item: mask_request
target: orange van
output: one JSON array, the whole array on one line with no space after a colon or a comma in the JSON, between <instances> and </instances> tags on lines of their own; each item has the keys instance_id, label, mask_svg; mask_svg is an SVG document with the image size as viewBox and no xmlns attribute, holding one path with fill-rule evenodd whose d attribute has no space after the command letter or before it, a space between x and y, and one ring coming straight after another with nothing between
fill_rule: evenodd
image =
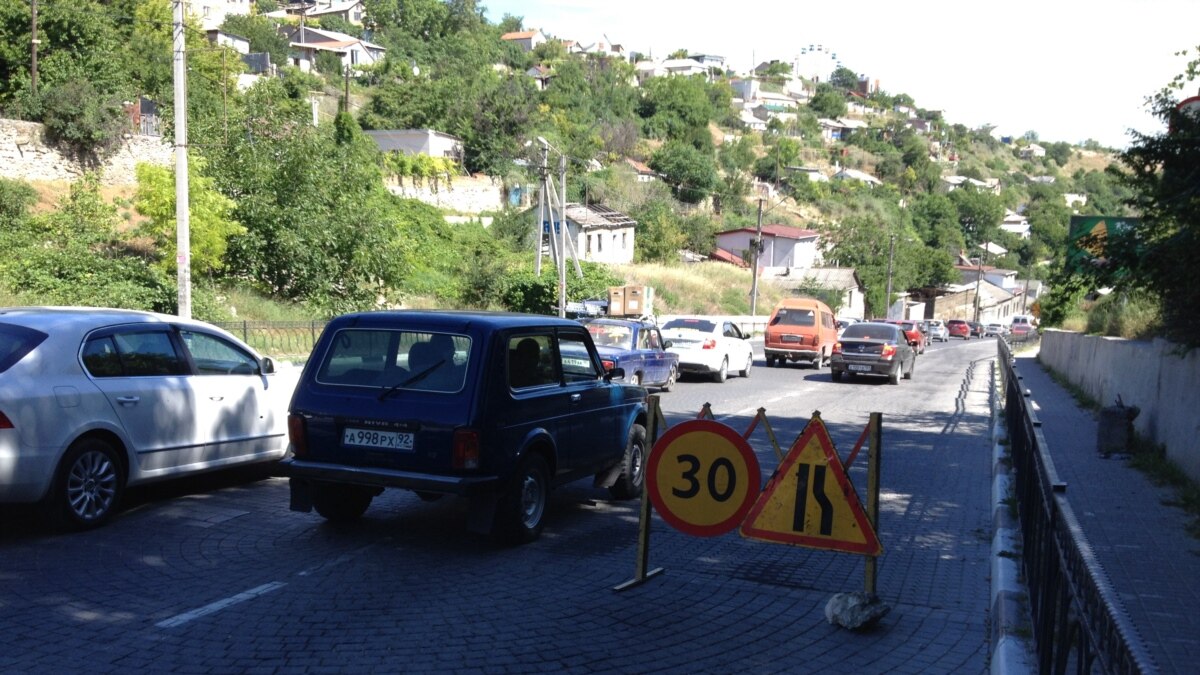
<instances>
[{"instance_id":1,"label":"orange van","mask_svg":"<svg viewBox=\"0 0 1200 675\"><path fill-rule=\"evenodd\" d=\"M834 314L826 304L813 298L789 298L783 300L775 307L767 324L764 342L766 365L770 367L788 361L804 361L816 369L828 362L833 346L837 340L837 327Z\"/></svg>"}]
</instances>

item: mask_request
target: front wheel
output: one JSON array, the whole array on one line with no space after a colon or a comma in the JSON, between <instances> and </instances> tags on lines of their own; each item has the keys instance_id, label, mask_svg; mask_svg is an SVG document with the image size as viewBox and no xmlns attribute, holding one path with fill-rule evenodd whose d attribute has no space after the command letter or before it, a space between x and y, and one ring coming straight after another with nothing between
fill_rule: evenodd
<instances>
[{"instance_id":1,"label":"front wheel","mask_svg":"<svg viewBox=\"0 0 1200 675\"><path fill-rule=\"evenodd\" d=\"M325 484L313 486L313 506L319 515L332 522L347 522L355 520L362 516L370 505L374 496L370 490L362 487L350 485Z\"/></svg>"},{"instance_id":2,"label":"front wheel","mask_svg":"<svg viewBox=\"0 0 1200 675\"><path fill-rule=\"evenodd\" d=\"M644 482L644 471L646 451L646 430L642 425L634 424L631 428L623 461L623 466L621 475L613 485L609 487L610 494L614 499L623 500L631 499L640 496Z\"/></svg>"},{"instance_id":3,"label":"front wheel","mask_svg":"<svg viewBox=\"0 0 1200 675\"><path fill-rule=\"evenodd\" d=\"M678 377L678 372L676 366L671 365L667 380L659 389L664 392L669 392L676 382Z\"/></svg>"},{"instance_id":4,"label":"front wheel","mask_svg":"<svg viewBox=\"0 0 1200 675\"><path fill-rule=\"evenodd\" d=\"M629 376L629 384L636 385L640 386L642 381L640 373L634 373Z\"/></svg>"},{"instance_id":5,"label":"front wheel","mask_svg":"<svg viewBox=\"0 0 1200 675\"><path fill-rule=\"evenodd\" d=\"M543 529L549 489L548 468L545 459L535 452L526 455L522 460L515 475L499 502L493 534L500 543L515 544L532 542L539 537Z\"/></svg>"},{"instance_id":6,"label":"front wheel","mask_svg":"<svg viewBox=\"0 0 1200 675\"><path fill-rule=\"evenodd\" d=\"M753 352L747 356L746 362L744 368L739 371L739 375L742 377L747 378L750 376L751 370L753 363Z\"/></svg>"},{"instance_id":7,"label":"front wheel","mask_svg":"<svg viewBox=\"0 0 1200 675\"><path fill-rule=\"evenodd\" d=\"M110 443L97 439L82 439L71 446L61 463L57 482L53 495L61 524L70 529L86 529L99 526L111 517L119 501L123 488L123 474L117 451Z\"/></svg>"}]
</instances>

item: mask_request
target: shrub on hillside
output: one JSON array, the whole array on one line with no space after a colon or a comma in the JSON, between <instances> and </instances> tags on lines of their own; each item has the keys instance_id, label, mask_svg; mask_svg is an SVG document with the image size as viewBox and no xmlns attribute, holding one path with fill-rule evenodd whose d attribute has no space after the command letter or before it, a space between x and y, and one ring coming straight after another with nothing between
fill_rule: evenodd
<instances>
[{"instance_id":1,"label":"shrub on hillside","mask_svg":"<svg viewBox=\"0 0 1200 675\"><path fill-rule=\"evenodd\" d=\"M42 121L45 127L47 139L80 161L93 162L117 147L128 125L128 121L118 100L112 97L101 94L90 81L79 79L72 79L50 88L45 93L42 100Z\"/></svg>"}]
</instances>

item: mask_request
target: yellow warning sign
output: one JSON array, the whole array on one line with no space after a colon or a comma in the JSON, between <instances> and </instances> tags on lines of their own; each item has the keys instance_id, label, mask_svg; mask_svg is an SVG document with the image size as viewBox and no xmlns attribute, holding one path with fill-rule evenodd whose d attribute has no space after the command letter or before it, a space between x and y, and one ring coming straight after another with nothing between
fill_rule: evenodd
<instances>
[{"instance_id":1,"label":"yellow warning sign","mask_svg":"<svg viewBox=\"0 0 1200 675\"><path fill-rule=\"evenodd\" d=\"M820 417L814 416L784 459L751 509L739 530L744 538L875 556L882 554L882 547L849 480Z\"/></svg>"}]
</instances>

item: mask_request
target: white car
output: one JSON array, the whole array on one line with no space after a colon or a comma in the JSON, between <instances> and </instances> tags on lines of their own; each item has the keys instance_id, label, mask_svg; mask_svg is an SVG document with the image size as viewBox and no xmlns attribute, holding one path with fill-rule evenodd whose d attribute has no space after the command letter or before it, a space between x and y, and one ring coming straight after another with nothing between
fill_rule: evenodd
<instances>
[{"instance_id":1,"label":"white car","mask_svg":"<svg viewBox=\"0 0 1200 675\"><path fill-rule=\"evenodd\" d=\"M682 316L671 319L661 327L661 333L668 346L666 350L679 355L679 369L681 373L693 373L711 376L717 382L724 382L730 372L735 371L742 377L749 377L753 361L753 352L748 335L744 334L734 322L714 317L692 316Z\"/></svg>"},{"instance_id":2,"label":"white car","mask_svg":"<svg viewBox=\"0 0 1200 675\"><path fill-rule=\"evenodd\" d=\"M0 309L0 503L43 503L67 528L78 529L99 525L111 517L126 486L248 463L277 461L287 450L287 406L295 383L276 376L274 364L228 333L210 324L162 314L118 309L25 307Z\"/></svg>"}]
</instances>

